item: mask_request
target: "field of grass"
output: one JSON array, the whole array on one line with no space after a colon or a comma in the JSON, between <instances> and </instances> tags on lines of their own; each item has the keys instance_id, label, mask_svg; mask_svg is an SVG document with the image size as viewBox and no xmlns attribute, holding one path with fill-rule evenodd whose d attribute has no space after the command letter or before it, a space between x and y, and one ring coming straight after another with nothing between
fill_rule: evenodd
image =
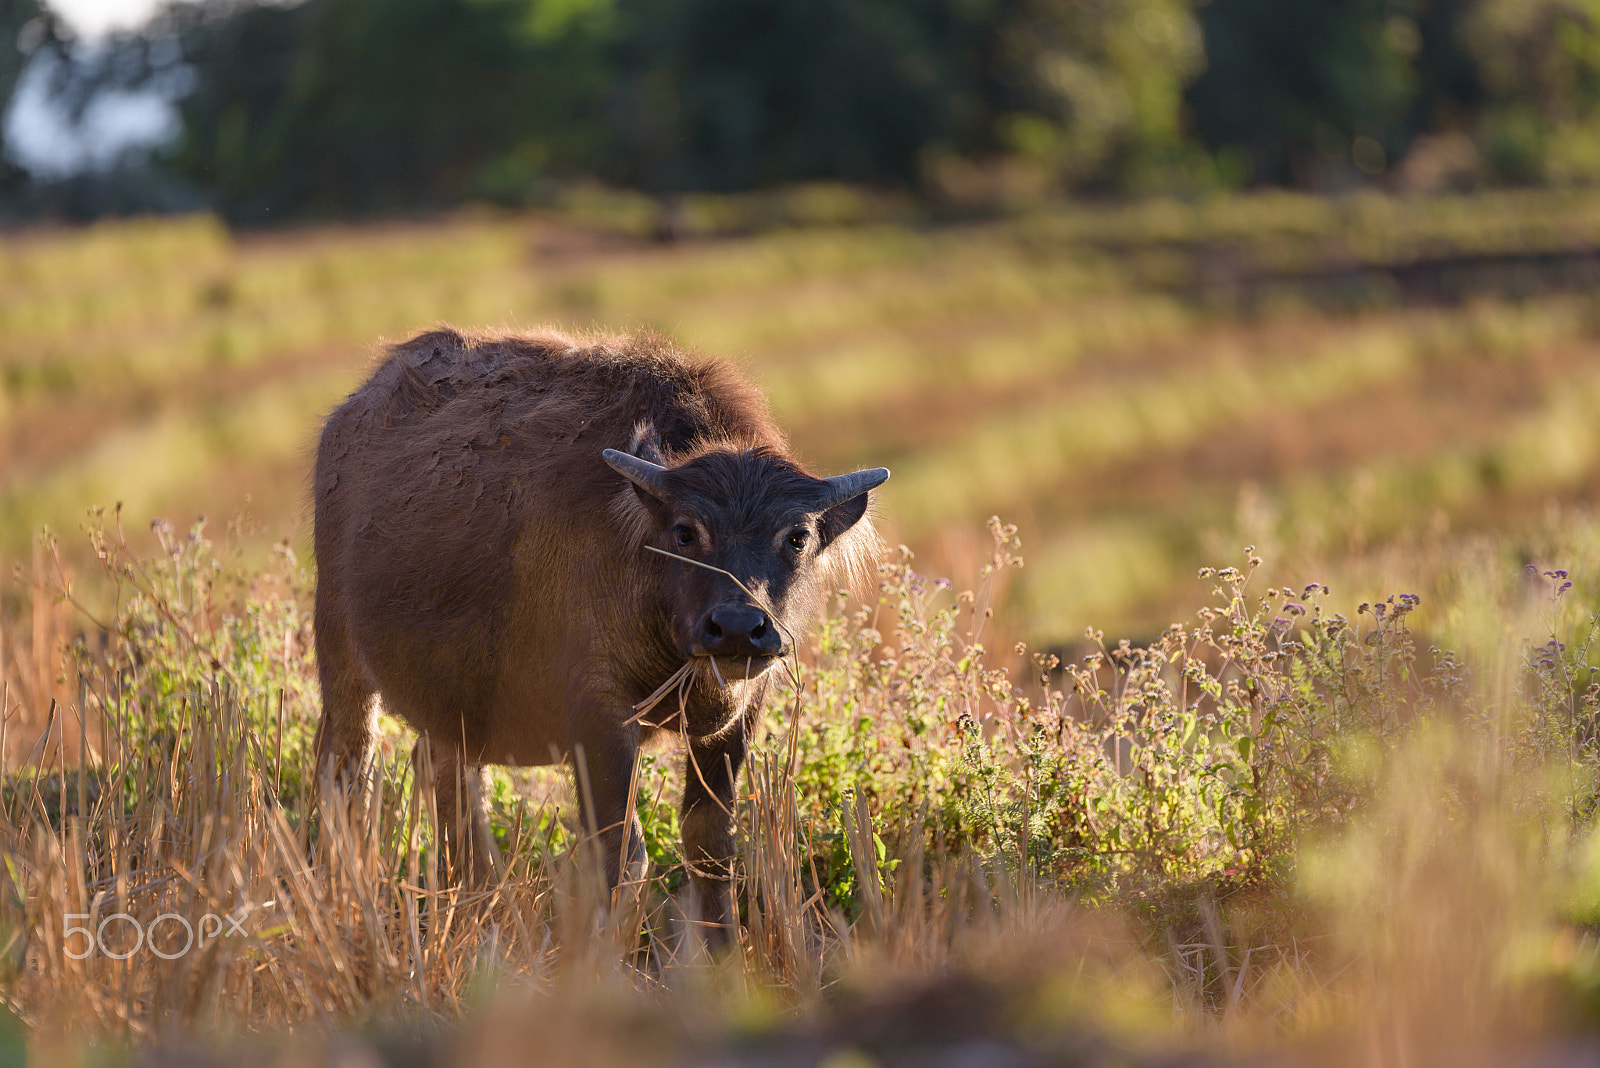
<instances>
[{"instance_id":1,"label":"field of grass","mask_svg":"<svg viewBox=\"0 0 1600 1068\"><path fill-rule=\"evenodd\" d=\"M381 344L443 321L475 327L652 327L701 350L738 357L765 386L801 454L826 471L883 463L896 471L880 502L890 542L913 544L928 569L943 573L981 560L985 518L1000 513L1028 533L1032 560L1015 592L1017 627L1030 639L1061 644L1093 624L1124 634L1155 634L1195 595L1194 569L1247 543L1274 547L1273 559L1333 582L1373 549L1424 530L1523 532L1544 522L1548 503L1585 503L1600 480L1600 437L1587 415L1600 388L1596 341L1600 196L1506 194L1432 201L1261 196L1208 203L1056 208L998 221L929 223L862 209L854 223L745 231L722 201L686 208L688 238L667 246L631 235L649 224L629 202L580 205L563 217L466 216L442 221L231 236L211 220L117 222L81 231L17 235L0 242L0 559L26 562L40 525L74 535L89 508L123 502L131 528L161 515L183 526L201 512L220 522L248 504L264 542L286 536L305 549L304 477L320 416L359 380Z\"/></svg>"},{"instance_id":2,"label":"field of grass","mask_svg":"<svg viewBox=\"0 0 1600 1068\"><path fill-rule=\"evenodd\" d=\"M0 791L0 1058L30 1063L490 1065L543 1064L918 1065L1326 1065L1589 1064L1600 1051L1600 675L1596 675L1595 571L1576 584L1559 571L1491 589L1460 655L1424 647L1408 625L1422 610L1410 594L1340 613L1325 587L1269 588L1257 557L1205 574L1205 608L1146 650L1116 650L1061 672L1043 655L1031 681L997 669L983 645L999 580L1016 566L1015 530L996 526L990 560L965 590L932 580L890 556L874 603L836 606L768 716L738 798L743 938L730 956L708 962L682 919L674 754L645 757L637 804L652 865L647 883L617 900L601 894L556 772L499 772L490 799L499 857L490 887L467 892L441 879L430 795L418 782L404 729L385 724L375 799L365 816L315 802L309 745L316 701L304 572L286 554L267 570L236 569L203 531L159 527L157 554L140 557L112 529L95 537L117 607L97 640L75 647L59 667L78 685Z\"/></svg>"},{"instance_id":3,"label":"field of grass","mask_svg":"<svg viewBox=\"0 0 1600 1068\"><path fill-rule=\"evenodd\" d=\"M1513 194L1419 201L1278 196L1041 209L997 220L933 220L844 191L810 190L788 202L690 201L675 244L653 242L649 205L599 196L543 218L472 214L428 222L231 235L207 219L126 222L0 241L0 914L0 1054L106 1062L154 1044L204 1063L518 1064L532 1047L561 1064L1326 1064L1593 1063L1600 1027L1600 681L1593 609L1600 596L1600 195ZM891 466L879 508L889 545L878 599L835 607L769 723L740 796L743 944L728 960L701 962L680 920L674 756L647 758L639 798L654 874L633 898L604 902L583 860L561 775L523 770L496 778L493 821L503 860L493 889L465 894L438 881L428 799L410 775L408 736L388 725L382 792L366 822L312 805L308 749L317 706L308 606L315 575L301 505L318 418L361 378L379 345L441 321L481 327L652 327L700 350L737 356L764 385L801 455L825 471ZM125 939L167 915L237 919L240 933L168 959L174 925L124 960ZM88 956L68 928L124 914Z\"/></svg>"}]
</instances>

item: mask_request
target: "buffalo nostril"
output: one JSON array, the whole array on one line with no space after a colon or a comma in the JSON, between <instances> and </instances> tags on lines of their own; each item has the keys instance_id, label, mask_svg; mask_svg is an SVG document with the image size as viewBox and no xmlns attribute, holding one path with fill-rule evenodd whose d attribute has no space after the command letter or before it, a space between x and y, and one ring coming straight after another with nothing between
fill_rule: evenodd
<instances>
[{"instance_id":1,"label":"buffalo nostril","mask_svg":"<svg viewBox=\"0 0 1600 1068\"><path fill-rule=\"evenodd\" d=\"M715 655L738 656L770 656L771 634L770 619L764 612L752 606L723 606L708 614L704 626L704 652Z\"/></svg>"}]
</instances>

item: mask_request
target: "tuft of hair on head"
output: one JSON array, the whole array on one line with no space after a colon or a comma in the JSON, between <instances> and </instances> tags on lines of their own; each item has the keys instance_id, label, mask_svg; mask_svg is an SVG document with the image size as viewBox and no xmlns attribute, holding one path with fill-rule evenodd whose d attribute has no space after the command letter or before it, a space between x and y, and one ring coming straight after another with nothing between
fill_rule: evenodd
<instances>
[{"instance_id":1,"label":"tuft of hair on head","mask_svg":"<svg viewBox=\"0 0 1600 1068\"><path fill-rule=\"evenodd\" d=\"M864 601L871 597L876 587L883 545L874 525L870 504L867 513L855 524L836 538L818 557L818 565L828 585L834 589L846 590L854 599Z\"/></svg>"}]
</instances>

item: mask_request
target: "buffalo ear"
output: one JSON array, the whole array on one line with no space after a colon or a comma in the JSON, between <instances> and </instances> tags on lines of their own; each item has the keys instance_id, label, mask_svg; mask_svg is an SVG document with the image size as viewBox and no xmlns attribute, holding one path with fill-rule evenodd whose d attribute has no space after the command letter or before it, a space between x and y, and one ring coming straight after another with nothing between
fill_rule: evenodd
<instances>
[{"instance_id":1,"label":"buffalo ear","mask_svg":"<svg viewBox=\"0 0 1600 1068\"><path fill-rule=\"evenodd\" d=\"M820 518L819 533L825 546L850 529L865 515L868 504L868 493L888 479L891 473L885 468L874 468L826 479L825 509Z\"/></svg>"},{"instance_id":2,"label":"buffalo ear","mask_svg":"<svg viewBox=\"0 0 1600 1068\"><path fill-rule=\"evenodd\" d=\"M647 421L642 421L635 425L634 432L626 452L634 456L663 467L667 467L668 463L665 457L659 432L653 424Z\"/></svg>"},{"instance_id":3,"label":"buffalo ear","mask_svg":"<svg viewBox=\"0 0 1600 1068\"><path fill-rule=\"evenodd\" d=\"M654 513L658 513L673 503L674 496L667 484L667 469L653 462L610 448L602 450L601 456L606 464L629 480L643 503Z\"/></svg>"}]
</instances>

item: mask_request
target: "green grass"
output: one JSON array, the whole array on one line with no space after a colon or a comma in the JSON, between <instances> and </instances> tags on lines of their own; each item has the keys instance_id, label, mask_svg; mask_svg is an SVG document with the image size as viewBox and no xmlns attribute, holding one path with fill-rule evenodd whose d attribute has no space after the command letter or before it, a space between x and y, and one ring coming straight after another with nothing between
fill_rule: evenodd
<instances>
[{"instance_id":1,"label":"green grass","mask_svg":"<svg viewBox=\"0 0 1600 1068\"><path fill-rule=\"evenodd\" d=\"M541 324L662 329L682 343L739 359L764 386L801 455L828 471L884 463L897 472L880 497L889 538L922 546L928 569L948 572L970 562L969 532L995 512L1020 519L1045 566L1014 586L1022 631L1040 642L1066 642L1091 621L1124 633L1158 630L1189 596L1188 575L1223 547L1270 537L1296 566L1332 574L1439 514L1452 529L1514 532L1527 526L1526 500L1584 501L1596 476L1596 449L1583 418L1596 354L1597 306L1554 268L1493 265L1493 260L1580 251L1600 235L1600 198L1580 193L1511 193L1426 200L1265 194L1203 201L1050 208L990 221L936 223L846 190L816 189L764 200L695 199L685 207L691 239L668 247L646 241L648 205L592 193L556 217L474 213L432 222L309 229L233 237L209 219L131 222L7 237L0 255L0 557L26 560L39 526L75 531L89 508L124 501L132 528L154 517L232 516L248 498L264 542L286 535L306 546L301 487L319 419L361 376L380 345L441 322L512 330ZM1392 271L1486 256L1444 303L1413 307ZM1358 547L1338 534L1352 505L1374 512ZM1237 506L1241 485L1274 524L1244 529Z\"/></svg>"}]
</instances>

